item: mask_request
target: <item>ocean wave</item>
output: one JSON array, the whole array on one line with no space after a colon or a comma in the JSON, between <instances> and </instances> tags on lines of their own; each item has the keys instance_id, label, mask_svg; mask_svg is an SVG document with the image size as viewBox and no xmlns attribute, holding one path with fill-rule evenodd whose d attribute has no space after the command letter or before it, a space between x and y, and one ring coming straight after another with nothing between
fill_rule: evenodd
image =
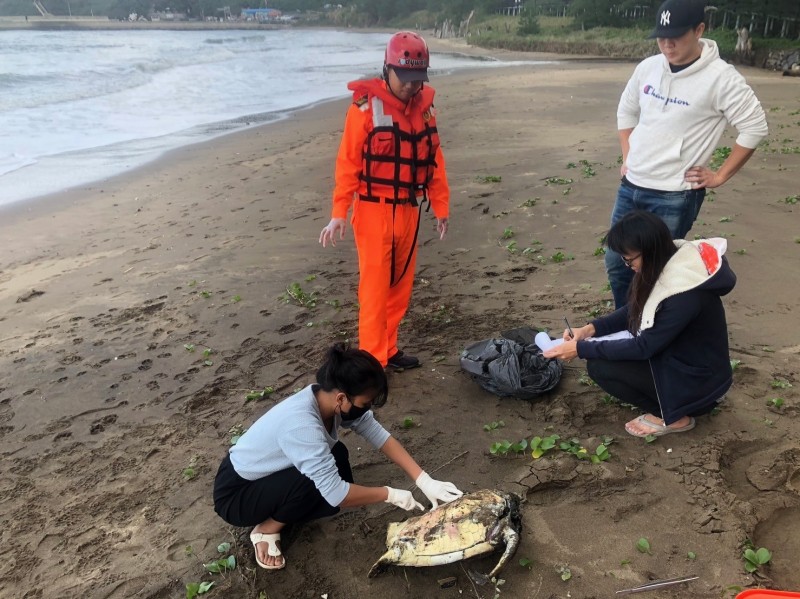
<instances>
[{"instance_id":1,"label":"ocean wave","mask_svg":"<svg viewBox=\"0 0 800 599\"><path fill-rule=\"evenodd\" d=\"M243 42L266 42L266 35L250 35L248 36L220 38L208 38L202 41L206 44L239 44Z\"/></svg>"},{"instance_id":2,"label":"ocean wave","mask_svg":"<svg viewBox=\"0 0 800 599\"><path fill-rule=\"evenodd\" d=\"M347 95L346 82L379 73L386 35L328 31L283 30L264 33L226 32L129 31L99 32L4 32L4 66L0 78L0 116L5 154L0 155L0 201L32 197L121 172L173 148L201 141L231 130L281 118L300 107ZM436 63L437 68L480 65L475 58L449 56Z\"/></svg>"},{"instance_id":3,"label":"ocean wave","mask_svg":"<svg viewBox=\"0 0 800 599\"><path fill-rule=\"evenodd\" d=\"M19 156L15 154L10 154L8 155L0 155L0 176L7 174L25 167L36 164L38 161L34 158L23 156Z\"/></svg>"}]
</instances>

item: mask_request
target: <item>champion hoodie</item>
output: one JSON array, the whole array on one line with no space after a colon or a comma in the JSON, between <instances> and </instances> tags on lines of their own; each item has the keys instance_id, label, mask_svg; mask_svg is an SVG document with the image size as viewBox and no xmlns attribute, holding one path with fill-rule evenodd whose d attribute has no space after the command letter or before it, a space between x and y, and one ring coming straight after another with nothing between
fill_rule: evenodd
<instances>
[{"instance_id":1,"label":"champion hoodie","mask_svg":"<svg viewBox=\"0 0 800 599\"><path fill-rule=\"evenodd\" d=\"M765 113L754 93L740 73L720 58L717 45L713 40L699 39L702 49L700 58L684 70L673 74L663 53L650 57L639 63L621 96L617 112L618 129L633 129L626 161L628 181L637 186L662 191L678 191L691 189L691 184L684 180L685 173L690 167L707 165L728 123L738 130L737 144L753 150L768 133Z\"/></svg>"}]
</instances>

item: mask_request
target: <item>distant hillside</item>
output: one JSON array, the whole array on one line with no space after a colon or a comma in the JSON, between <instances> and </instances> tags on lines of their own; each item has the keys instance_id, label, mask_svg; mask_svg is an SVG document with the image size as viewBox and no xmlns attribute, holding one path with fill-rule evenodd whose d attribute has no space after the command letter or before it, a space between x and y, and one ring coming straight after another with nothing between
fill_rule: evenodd
<instances>
[{"instance_id":1,"label":"distant hillside","mask_svg":"<svg viewBox=\"0 0 800 599\"><path fill-rule=\"evenodd\" d=\"M42 0L42 4L50 14L57 15L92 16L107 16L111 14L113 6L123 4L117 0ZM0 16L38 16L39 14L32 0L0 0Z\"/></svg>"}]
</instances>

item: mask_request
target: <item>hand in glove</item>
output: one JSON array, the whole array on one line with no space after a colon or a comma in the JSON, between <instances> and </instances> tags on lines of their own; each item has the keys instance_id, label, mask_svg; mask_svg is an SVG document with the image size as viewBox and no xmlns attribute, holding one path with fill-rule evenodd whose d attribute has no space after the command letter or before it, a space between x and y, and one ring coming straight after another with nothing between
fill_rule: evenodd
<instances>
[{"instance_id":1,"label":"hand in glove","mask_svg":"<svg viewBox=\"0 0 800 599\"><path fill-rule=\"evenodd\" d=\"M426 496L432 504L432 508L436 508L440 502L444 504L449 502L459 497L464 494L453 483L439 481L431 478L427 473L423 471L415 482L417 486Z\"/></svg>"},{"instance_id":2,"label":"hand in glove","mask_svg":"<svg viewBox=\"0 0 800 599\"><path fill-rule=\"evenodd\" d=\"M415 509L424 510L424 507L418 502L414 498L410 491L392 488L387 486L388 494L387 503L390 503L405 510L411 510Z\"/></svg>"}]
</instances>

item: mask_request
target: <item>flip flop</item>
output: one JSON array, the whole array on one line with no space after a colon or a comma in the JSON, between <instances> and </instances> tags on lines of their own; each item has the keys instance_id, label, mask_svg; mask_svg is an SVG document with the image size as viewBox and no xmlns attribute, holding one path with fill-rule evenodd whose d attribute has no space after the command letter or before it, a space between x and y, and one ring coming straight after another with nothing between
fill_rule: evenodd
<instances>
[{"instance_id":1,"label":"flip flop","mask_svg":"<svg viewBox=\"0 0 800 599\"><path fill-rule=\"evenodd\" d=\"M652 435L657 437L673 433L677 433L689 431L695 427L696 423L695 419L692 417L687 425L680 427L672 427L650 421L646 418L647 414L643 414L634 420L653 430L649 431L651 432L642 433L631 431L626 424L625 429L628 434L637 437L645 437L649 435Z\"/></svg>"},{"instance_id":2,"label":"flip flop","mask_svg":"<svg viewBox=\"0 0 800 599\"><path fill-rule=\"evenodd\" d=\"M280 533L274 533L270 534L253 532L250 535L250 539L253 544L255 550L257 543L266 542L268 546L267 552L269 556L274 557L282 556L282 553L277 544L281 537ZM285 557L280 565L267 565L259 560L257 551L255 551L255 559L257 564L262 568L269 570L276 570L283 569L286 564Z\"/></svg>"}]
</instances>

